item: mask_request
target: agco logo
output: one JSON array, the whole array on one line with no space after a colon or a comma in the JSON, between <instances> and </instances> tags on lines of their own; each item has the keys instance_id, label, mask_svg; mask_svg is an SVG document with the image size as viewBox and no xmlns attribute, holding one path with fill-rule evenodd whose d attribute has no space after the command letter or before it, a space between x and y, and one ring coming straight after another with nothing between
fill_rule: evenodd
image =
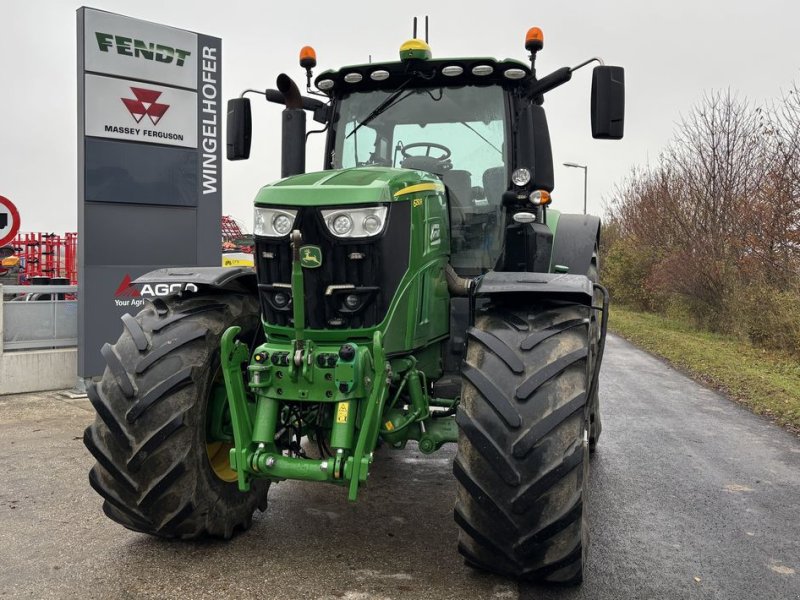
<instances>
[{"instance_id":1,"label":"agco logo","mask_svg":"<svg viewBox=\"0 0 800 600\"><path fill-rule=\"evenodd\" d=\"M163 92L135 87L130 87L135 99L125 98L120 98L136 122L140 123L144 116L148 116L153 125L156 126L169 108L169 105L156 102Z\"/></svg>"},{"instance_id":2,"label":"agco logo","mask_svg":"<svg viewBox=\"0 0 800 600\"><path fill-rule=\"evenodd\" d=\"M114 294L116 298L124 297L131 298L137 298L141 296L140 291L133 287L131 278L129 274L126 274Z\"/></svg>"},{"instance_id":3,"label":"agco logo","mask_svg":"<svg viewBox=\"0 0 800 600\"><path fill-rule=\"evenodd\" d=\"M130 275L126 274L115 292L115 305L122 307L140 307L144 305L145 299L156 297L162 297L185 292L197 292L198 288L194 283L188 282L141 284L141 288L137 289L132 282Z\"/></svg>"}]
</instances>

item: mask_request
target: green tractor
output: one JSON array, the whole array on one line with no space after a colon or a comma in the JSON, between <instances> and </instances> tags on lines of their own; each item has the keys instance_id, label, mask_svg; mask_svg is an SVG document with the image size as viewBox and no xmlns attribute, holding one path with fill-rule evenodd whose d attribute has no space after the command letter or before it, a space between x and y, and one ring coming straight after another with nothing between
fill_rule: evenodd
<instances>
[{"instance_id":1,"label":"green tractor","mask_svg":"<svg viewBox=\"0 0 800 600\"><path fill-rule=\"evenodd\" d=\"M352 502L367 483L374 454L403 448L412 440L421 453L432 454L448 443L458 444L453 469L458 488L455 506L460 551L470 566L517 578L574 584L582 580L587 547L587 483L590 454L600 434L598 382L605 338L608 296L598 282L598 217L561 214L550 207L554 165L543 101L549 91L566 82L580 65L537 78L534 59L544 43L540 29L532 28L525 39L531 62L485 58L434 59L426 42L416 38L402 45L399 61L356 65L319 74L311 85L316 59L310 47L301 52L309 96L283 73L265 99L283 104L282 179L261 189L255 199L255 268L161 269L138 278L138 284L164 283L183 292L152 300L137 316L124 315L120 341L101 348L108 365L101 381L87 389L98 418L85 432L84 442L97 461L89 475L91 486L103 497L106 516L130 529L166 538L229 537L250 526L255 509L265 510L270 485L287 479L340 485ZM623 134L624 92L623 69L602 65L594 68L591 101L593 137L618 140ZM227 151L232 161L249 157L251 130L250 101L244 97L229 101ZM305 172L306 113L322 124L326 139L323 171Z\"/></svg>"}]
</instances>

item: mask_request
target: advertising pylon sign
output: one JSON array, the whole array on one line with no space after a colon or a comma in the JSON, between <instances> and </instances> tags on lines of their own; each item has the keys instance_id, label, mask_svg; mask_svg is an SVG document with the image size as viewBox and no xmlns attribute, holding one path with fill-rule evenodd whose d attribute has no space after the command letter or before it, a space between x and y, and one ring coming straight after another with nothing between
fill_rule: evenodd
<instances>
[{"instance_id":1,"label":"advertising pylon sign","mask_svg":"<svg viewBox=\"0 0 800 600\"><path fill-rule=\"evenodd\" d=\"M79 325L78 375L84 378L101 375L105 362L100 351L105 342L114 342L121 332L120 317L126 312L135 313L144 306L147 294L156 295L162 290L140 290L130 285L131 280L148 271L169 266L216 266L220 265L222 156L221 39L210 36L85 7L77 10L78 141Z\"/></svg>"}]
</instances>

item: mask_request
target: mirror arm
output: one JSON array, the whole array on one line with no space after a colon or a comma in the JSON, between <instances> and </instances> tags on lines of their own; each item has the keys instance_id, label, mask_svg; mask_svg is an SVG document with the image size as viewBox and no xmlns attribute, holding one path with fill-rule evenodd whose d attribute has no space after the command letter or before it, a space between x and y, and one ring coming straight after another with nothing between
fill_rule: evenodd
<instances>
[{"instance_id":1,"label":"mirror arm","mask_svg":"<svg viewBox=\"0 0 800 600\"><path fill-rule=\"evenodd\" d=\"M310 98L306 96L301 96L302 108L313 113L313 119L317 122L325 124L329 119L330 105L314 98ZM285 105L285 99L282 93L278 90L272 89L260 90L247 88L240 95L240 99L250 93L265 96L266 101L282 105Z\"/></svg>"},{"instance_id":2,"label":"mirror arm","mask_svg":"<svg viewBox=\"0 0 800 600\"><path fill-rule=\"evenodd\" d=\"M604 61L599 57L593 57L585 61L574 67L570 68L570 72L573 72L596 61L601 66L605 66Z\"/></svg>"},{"instance_id":3,"label":"mirror arm","mask_svg":"<svg viewBox=\"0 0 800 600\"><path fill-rule=\"evenodd\" d=\"M267 94L263 91L254 89L247 88L249 89L245 89L240 95L240 98L244 98L248 93L253 93L262 95L266 95Z\"/></svg>"},{"instance_id":4,"label":"mirror arm","mask_svg":"<svg viewBox=\"0 0 800 600\"><path fill-rule=\"evenodd\" d=\"M572 73L594 62L598 62L601 66L605 64L600 57L593 57L573 67L563 67L538 80L532 82L528 94L529 98L541 98L542 95L571 80Z\"/></svg>"},{"instance_id":5,"label":"mirror arm","mask_svg":"<svg viewBox=\"0 0 800 600\"><path fill-rule=\"evenodd\" d=\"M246 89L239 95L243 98L249 93L263 95L268 102L285 105L285 100L284 96L279 90L271 89L262 90L250 89ZM313 112L327 105L323 102L314 98L310 98L305 96L301 96L302 106L303 109Z\"/></svg>"},{"instance_id":6,"label":"mirror arm","mask_svg":"<svg viewBox=\"0 0 800 600\"><path fill-rule=\"evenodd\" d=\"M541 103L538 100L546 93L571 80L572 74L572 70L568 67L562 67L542 78L532 82L528 92L528 98L537 99L537 103Z\"/></svg>"}]
</instances>

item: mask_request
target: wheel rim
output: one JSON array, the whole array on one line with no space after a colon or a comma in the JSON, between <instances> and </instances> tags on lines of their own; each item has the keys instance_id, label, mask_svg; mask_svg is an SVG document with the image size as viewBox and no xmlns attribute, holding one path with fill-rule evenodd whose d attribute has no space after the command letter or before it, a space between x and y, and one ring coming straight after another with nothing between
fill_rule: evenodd
<instances>
[{"instance_id":1,"label":"wheel rim","mask_svg":"<svg viewBox=\"0 0 800 600\"><path fill-rule=\"evenodd\" d=\"M208 442L206 446L207 453L210 465L215 475L220 479L226 482L233 482L237 480L237 472L230 467L229 452L233 447L231 443L216 441L214 442Z\"/></svg>"},{"instance_id":2,"label":"wheel rim","mask_svg":"<svg viewBox=\"0 0 800 600\"><path fill-rule=\"evenodd\" d=\"M211 468L217 478L228 483L237 481L238 477L237 472L230 467L230 450L235 447L231 442L212 438L210 422L213 418L222 419L227 410L220 409L221 413L215 410L209 410L207 418L209 422L207 428L206 451ZM209 404L216 404L220 401L228 402L224 379L220 368L216 373L212 383L212 389L209 400Z\"/></svg>"}]
</instances>

